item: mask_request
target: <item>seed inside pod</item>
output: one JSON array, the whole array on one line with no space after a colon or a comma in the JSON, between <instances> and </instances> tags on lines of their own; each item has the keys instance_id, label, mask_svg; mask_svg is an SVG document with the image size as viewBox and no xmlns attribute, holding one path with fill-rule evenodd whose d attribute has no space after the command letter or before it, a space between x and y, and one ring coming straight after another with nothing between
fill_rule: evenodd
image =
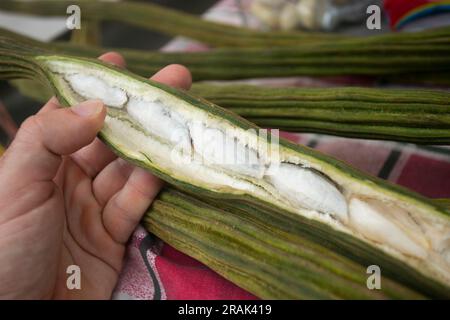
<instances>
[{"instance_id":1,"label":"seed inside pod","mask_svg":"<svg viewBox=\"0 0 450 320\"><path fill-rule=\"evenodd\" d=\"M262 178L265 169L263 160L259 158L258 152L242 142L236 137L225 131L208 127L203 123L197 122L189 124L190 133L192 142L195 152L201 155L203 161L207 164L218 166L232 171L233 172L257 178Z\"/></svg>"},{"instance_id":2,"label":"seed inside pod","mask_svg":"<svg viewBox=\"0 0 450 320\"><path fill-rule=\"evenodd\" d=\"M386 218L381 210L387 209L374 201L367 200L363 201L356 198L350 199L349 210L349 222L352 227L366 237L374 241L381 243L385 243L402 252L408 255L423 259L427 257L426 247L415 239L410 237L402 228L390 220ZM420 236L420 232L415 234Z\"/></svg>"},{"instance_id":3,"label":"seed inside pod","mask_svg":"<svg viewBox=\"0 0 450 320\"><path fill-rule=\"evenodd\" d=\"M162 104L162 102L157 99L154 101L146 101L132 96L126 105L126 109L129 115L135 120L147 131L161 138L166 139L172 143L182 146L182 150L191 154L191 145L189 137L189 130L183 118L176 113L170 112L170 110Z\"/></svg>"},{"instance_id":4,"label":"seed inside pod","mask_svg":"<svg viewBox=\"0 0 450 320\"><path fill-rule=\"evenodd\" d=\"M100 99L107 105L111 107L115 107L119 108L123 106L127 101L127 96L125 92L120 88L108 85L106 82L99 78L91 75L86 75L80 74L74 73L76 74L69 74L65 75L65 78L68 82L72 88L77 94L86 99Z\"/></svg>"},{"instance_id":5,"label":"seed inside pod","mask_svg":"<svg viewBox=\"0 0 450 320\"><path fill-rule=\"evenodd\" d=\"M304 207L321 212L326 213L336 218L343 223L347 223L348 219L346 200L340 191L329 181L320 175L310 169L301 167L297 165L282 163L276 168L270 169L276 172L270 175L269 179L278 190L290 201L296 206Z\"/></svg>"}]
</instances>

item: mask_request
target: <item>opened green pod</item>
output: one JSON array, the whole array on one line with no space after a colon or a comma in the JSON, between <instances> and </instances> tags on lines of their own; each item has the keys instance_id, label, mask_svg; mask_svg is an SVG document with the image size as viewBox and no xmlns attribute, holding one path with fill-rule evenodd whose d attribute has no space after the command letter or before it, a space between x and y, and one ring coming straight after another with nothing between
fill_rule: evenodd
<instances>
[{"instance_id":1,"label":"opened green pod","mask_svg":"<svg viewBox=\"0 0 450 320\"><path fill-rule=\"evenodd\" d=\"M0 49L0 76L4 78L31 77L47 81L63 105L70 106L87 99L102 99L107 106L108 114L100 136L117 154L135 164L147 169L168 182L184 190L208 197L232 199L266 209L308 228L312 239L356 260L379 263L382 270L407 285L431 297L450 297L450 222L448 209L421 196L360 172L337 160L305 147L280 139L270 134L261 134L258 127L228 111L182 91L148 80L95 60L53 55L38 55L18 56L14 49Z\"/></svg>"}]
</instances>

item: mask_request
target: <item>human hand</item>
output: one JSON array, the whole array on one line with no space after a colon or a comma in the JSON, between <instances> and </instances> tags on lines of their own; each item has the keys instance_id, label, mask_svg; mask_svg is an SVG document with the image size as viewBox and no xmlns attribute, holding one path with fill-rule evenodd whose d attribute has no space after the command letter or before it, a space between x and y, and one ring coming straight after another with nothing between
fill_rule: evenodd
<instances>
[{"instance_id":1,"label":"human hand","mask_svg":"<svg viewBox=\"0 0 450 320\"><path fill-rule=\"evenodd\" d=\"M15 139L0 160L0 299L39 299L109 299L116 284L122 266L126 243L144 213L162 186L162 182L147 171L129 164L115 156L96 136L103 125L106 111L101 101L88 101L71 108L59 108L56 98L52 98L38 113L25 121L19 130ZM178 65L170 65L154 75L152 79L178 88L189 89L192 77L187 69ZM69 265L78 265L81 271L81 290L68 290L66 285L67 275L66 270ZM103 55L100 59L121 66L125 64L123 58L114 52Z\"/></svg>"}]
</instances>

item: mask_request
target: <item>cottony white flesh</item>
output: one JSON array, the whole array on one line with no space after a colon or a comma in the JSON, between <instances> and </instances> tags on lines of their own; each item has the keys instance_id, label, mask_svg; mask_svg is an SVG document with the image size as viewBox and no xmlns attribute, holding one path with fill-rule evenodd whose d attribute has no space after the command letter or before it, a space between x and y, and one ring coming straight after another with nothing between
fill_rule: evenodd
<instances>
[{"instance_id":1,"label":"cottony white flesh","mask_svg":"<svg viewBox=\"0 0 450 320\"><path fill-rule=\"evenodd\" d=\"M159 88L120 73L89 62L53 57L42 57L42 61L52 72L58 87L65 93L65 97L72 106L86 99L102 99L108 107L108 113L103 131L109 142L119 150L125 150L128 157L145 163L179 180L214 191L232 194L247 194L297 214L326 223L336 229L353 235L414 266L419 270L426 269L450 285L450 222L440 212L419 202L415 205L411 198L379 189L370 183L360 183L326 163L304 155L300 156L291 149L280 146L279 155L269 152L259 152L264 144L270 150L265 139L258 136L256 132L238 127L228 120L217 117ZM426 214L427 210L435 210L435 215Z\"/></svg>"}]
</instances>

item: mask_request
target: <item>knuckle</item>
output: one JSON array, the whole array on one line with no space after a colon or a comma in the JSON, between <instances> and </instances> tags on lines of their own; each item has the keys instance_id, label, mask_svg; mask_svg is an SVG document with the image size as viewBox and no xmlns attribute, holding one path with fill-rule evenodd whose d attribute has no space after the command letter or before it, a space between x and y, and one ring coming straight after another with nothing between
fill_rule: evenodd
<instances>
[{"instance_id":1,"label":"knuckle","mask_svg":"<svg viewBox=\"0 0 450 320\"><path fill-rule=\"evenodd\" d=\"M36 135L41 135L42 133L42 126L41 121L39 116L35 115L33 115L26 119L22 124L18 132L18 137L22 136L20 135L24 135L27 137L36 137Z\"/></svg>"},{"instance_id":2,"label":"knuckle","mask_svg":"<svg viewBox=\"0 0 450 320\"><path fill-rule=\"evenodd\" d=\"M137 223L138 221L135 216L136 216L130 208L131 207L126 205L117 197L116 196L113 203L118 213L117 217L121 218L120 219L126 223Z\"/></svg>"},{"instance_id":3,"label":"knuckle","mask_svg":"<svg viewBox=\"0 0 450 320\"><path fill-rule=\"evenodd\" d=\"M117 168L117 169L120 174L125 181L129 178L132 172L133 168L128 162L120 158L118 158L117 160L116 158Z\"/></svg>"},{"instance_id":4,"label":"knuckle","mask_svg":"<svg viewBox=\"0 0 450 320\"><path fill-rule=\"evenodd\" d=\"M35 146L39 141L39 140L42 135L42 131L40 121L38 115L33 115L25 120L21 125L15 137L13 145L21 145L25 147Z\"/></svg>"},{"instance_id":5,"label":"knuckle","mask_svg":"<svg viewBox=\"0 0 450 320\"><path fill-rule=\"evenodd\" d=\"M141 186L135 181L132 179L131 178L129 182L128 180L128 186L130 190L135 196L140 198L143 199L147 199L151 197L151 193Z\"/></svg>"}]
</instances>

